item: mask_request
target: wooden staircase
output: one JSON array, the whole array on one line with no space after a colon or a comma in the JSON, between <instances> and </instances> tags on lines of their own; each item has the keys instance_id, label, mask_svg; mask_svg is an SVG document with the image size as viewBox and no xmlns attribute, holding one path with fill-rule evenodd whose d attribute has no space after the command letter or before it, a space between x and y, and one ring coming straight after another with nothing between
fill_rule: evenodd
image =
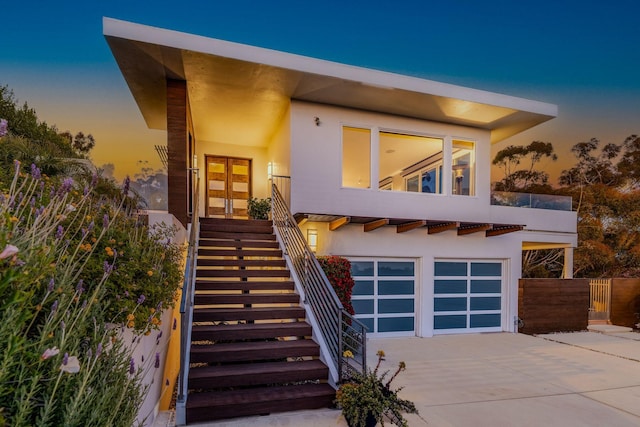
<instances>
[{"instance_id":1,"label":"wooden staircase","mask_svg":"<svg viewBox=\"0 0 640 427\"><path fill-rule=\"evenodd\" d=\"M319 360L320 348L311 338L312 328L305 320L305 312L302 308L270 221L201 218L197 261L195 302L192 331L186 412L187 423L305 409L312 409L332 406L336 391L327 382L329 374L327 366Z\"/></svg>"}]
</instances>

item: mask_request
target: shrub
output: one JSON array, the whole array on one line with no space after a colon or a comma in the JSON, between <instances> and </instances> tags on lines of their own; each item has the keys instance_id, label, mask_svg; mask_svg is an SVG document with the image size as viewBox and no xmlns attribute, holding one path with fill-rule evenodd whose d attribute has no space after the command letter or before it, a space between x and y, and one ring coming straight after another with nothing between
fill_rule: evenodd
<instances>
[{"instance_id":1,"label":"shrub","mask_svg":"<svg viewBox=\"0 0 640 427\"><path fill-rule=\"evenodd\" d=\"M352 315L355 314L351 301L352 290L355 284L350 272L351 270L351 263L345 258L337 256L319 256L318 259L319 263L330 282L343 306L348 313Z\"/></svg>"},{"instance_id":2,"label":"shrub","mask_svg":"<svg viewBox=\"0 0 640 427\"><path fill-rule=\"evenodd\" d=\"M271 206L271 198L262 199L254 198L248 198L248 215L250 219L266 220L268 219Z\"/></svg>"},{"instance_id":3,"label":"shrub","mask_svg":"<svg viewBox=\"0 0 640 427\"><path fill-rule=\"evenodd\" d=\"M179 250L160 237L142 237L144 227L136 226L120 204L94 195L90 183L85 186L68 178L57 180L46 177L33 165L30 175L22 173L17 161L11 183L0 182L0 276L0 425L31 426L67 425L74 426L97 425L129 426L133 424L146 389L140 382L146 370L159 366L152 357L146 357L146 364L131 357L140 338L125 343L111 321L122 323L134 315L134 325L140 333L149 333L157 324L158 308L173 301L176 283L172 283L180 266L172 265ZM156 283L137 282L139 270L145 274L151 269L168 284L163 288ZM112 237L124 242L111 256L105 248ZM130 276L116 275L117 271L128 272Z\"/></svg>"}]
</instances>

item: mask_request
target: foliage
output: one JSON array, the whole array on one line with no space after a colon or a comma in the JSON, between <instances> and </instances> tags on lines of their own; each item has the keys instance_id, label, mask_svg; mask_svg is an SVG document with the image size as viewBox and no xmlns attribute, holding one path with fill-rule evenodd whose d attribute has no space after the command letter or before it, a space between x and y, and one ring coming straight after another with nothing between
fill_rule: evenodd
<instances>
[{"instance_id":1,"label":"foliage","mask_svg":"<svg viewBox=\"0 0 640 427\"><path fill-rule=\"evenodd\" d=\"M248 198L248 216L252 219L264 220L268 219L268 216L271 209L271 198L262 199L254 198Z\"/></svg>"},{"instance_id":2,"label":"foliage","mask_svg":"<svg viewBox=\"0 0 640 427\"><path fill-rule=\"evenodd\" d=\"M0 118L7 120L9 133L17 137L23 138L38 144L42 144L51 145L61 152L64 157L79 157L76 153L66 137L60 134L55 126L50 126L45 122L38 119L36 112L33 108L30 108L26 102L20 106L13 92L7 85L0 87Z\"/></svg>"},{"instance_id":3,"label":"foliage","mask_svg":"<svg viewBox=\"0 0 640 427\"><path fill-rule=\"evenodd\" d=\"M335 291L340 301L347 312L353 316L355 313L351 301L352 291L355 283L351 275L351 265L348 259L337 256L319 256L318 261L328 279Z\"/></svg>"},{"instance_id":4,"label":"foliage","mask_svg":"<svg viewBox=\"0 0 640 427\"><path fill-rule=\"evenodd\" d=\"M57 180L43 176L36 166L32 166L30 175L23 174L16 163L14 179L9 183L1 183L5 189L0 198L0 264L0 405L2 416L9 425L71 425L108 425L131 426L134 422L145 391L141 383L145 370L150 369L155 358L148 356L146 365L130 357L139 339L125 343L110 322L127 319L128 314L140 313L159 299L149 291L150 298L143 298L140 293L118 300L114 294L119 282L114 276L118 268L119 254L102 256L100 245L114 233L135 234L136 230L125 219L121 206L93 195L89 186L83 193L75 190L77 184L69 178ZM155 322L148 318L146 325L137 325L140 332L152 330ZM152 242L136 241L148 250L153 246ZM123 244L121 252L137 250ZM108 217L98 217L103 212L109 212ZM147 264L137 266L146 272ZM92 268L102 260L100 269Z\"/></svg>"},{"instance_id":5,"label":"foliage","mask_svg":"<svg viewBox=\"0 0 640 427\"><path fill-rule=\"evenodd\" d=\"M377 421L384 425L385 414L397 425L405 427L409 425L402 414L407 413L419 414L414 402L400 398L398 394L403 388L392 389L391 384L400 372L406 369L405 363L401 361L393 375L387 380L390 370L378 375L379 368L386 355L381 350L377 352L378 359L375 369L362 374L357 372L351 380L341 385L336 394L336 402L341 409L344 416L351 426L365 427L368 414L373 415Z\"/></svg>"},{"instance_id":6,"label":"foliage","mask_svg":"<svg viewBox=\"0 0 640 427\"><path fill-rule=\"evenodd\" d=\"M492 163L504 170L504 178L495 184L495 191L532 191L535 187L538 192L542 188L549 189L548 178L548 173L534 169L541 163L544 158L554 161L558 160L551 143L539 141L534 141L526 146L509 146L497 153ZM517 169L524 161L528 161L528 167L521 169Z\"/></svg>"}]
</instances>

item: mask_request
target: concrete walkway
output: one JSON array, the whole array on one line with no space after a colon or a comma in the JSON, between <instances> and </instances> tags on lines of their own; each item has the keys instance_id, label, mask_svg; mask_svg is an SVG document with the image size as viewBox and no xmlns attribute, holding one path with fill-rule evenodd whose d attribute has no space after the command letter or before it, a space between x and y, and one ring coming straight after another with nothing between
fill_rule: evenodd
<instances>
[{"instance_id":1,"label":"concrete walkway","mask_svg":"<svg viewBox=\"0 0 640 427\"><path fill-rule=\"evenodd\" d=\"M370 339L368 343L369 360L373 363L377 349L383 349L387 356L382 368L392 370L403 359L408 367L393 383L405 387L400 396L415 401L424 421L413 415L407 416L410 426L501 427L499 426L640 426L640 333L603 334L592 332L581 332L532 336L504 333L498 334L456 335L422 338ZM328 409L240 419L200 425L214 427L267 426L314 427L347 426L339 411Z\"/></svg>"}]
</instances>

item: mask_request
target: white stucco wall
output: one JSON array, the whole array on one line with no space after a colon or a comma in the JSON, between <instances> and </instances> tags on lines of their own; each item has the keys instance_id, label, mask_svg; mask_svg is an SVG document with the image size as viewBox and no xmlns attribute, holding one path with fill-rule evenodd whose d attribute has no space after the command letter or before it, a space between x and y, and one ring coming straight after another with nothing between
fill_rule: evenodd
<instances>
[{"instance_id":1,"label":"white stucco wall","mask_svg":"<svg viewBox=\"0 0 640 427\"><path fill-rule=\"evenodd\" d=\"M268 160L272 165L272 175L290 176L290 152L291 130L290 109L288 108L282 120L278 125L268 146L268 152L267 154Z\"/></svg>"},{"instance_id":2,"label":"white stucco wall","mask_svg":"<svg viewBox=\"0 0 640 427\"><path fill-rule=\"evenodd\" d=\"M292 101L291 112L291 142L292 212L343 214L355 216L370 216L404 218L441 219L480 222L489 220L490 192L490 152L489 131L466 127L425 121L316 104ZM476 142L476 196L452 196L450 190L442 194L423 194L394 191L381 191L376 188L368 189L341 188L342 125L382 130L444 138L445 146L455 138ZM378 182L376 137L372 143L373 160L371 182ZM451 185L450 180L445 179L445 188ZM321 122L316 125L315 116Z\"/></svg>"}]
</instances>

